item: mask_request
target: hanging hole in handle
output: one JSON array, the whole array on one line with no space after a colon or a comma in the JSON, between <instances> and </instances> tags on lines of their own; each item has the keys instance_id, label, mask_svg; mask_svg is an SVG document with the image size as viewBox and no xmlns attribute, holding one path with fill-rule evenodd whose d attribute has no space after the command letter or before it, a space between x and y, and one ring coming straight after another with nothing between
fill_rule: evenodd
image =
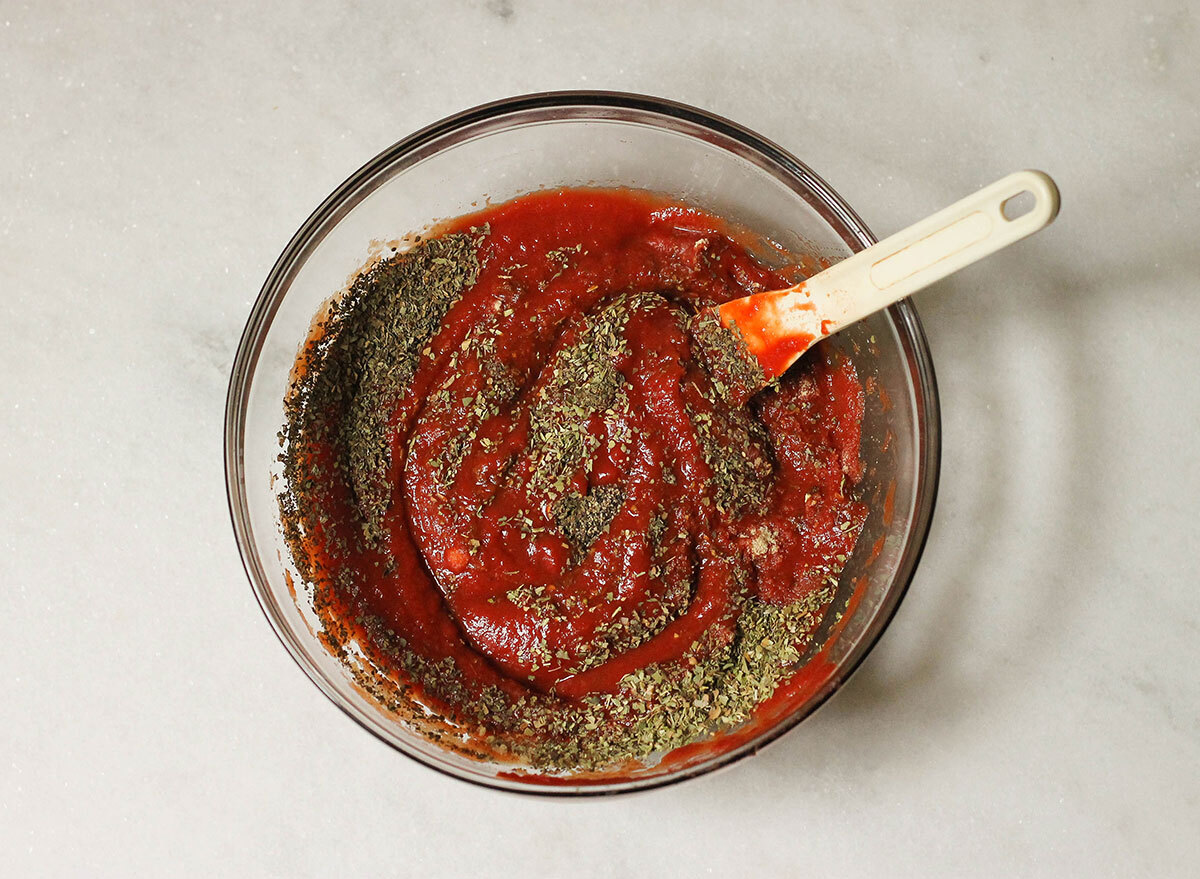
<instances>
[{"instance_id":1,"label":"hanging hole in handle","mask_svg":"<svg viewBox=\"0 0 1200 879\"><path fill-rule=\"evenodd\" d=\"M1006 220L1013 221L1032 211L1036 204L1036 198L1030 190L1025 190L1007 199L1001 204L1001 212Z\"/></svg>"}]
</instances>

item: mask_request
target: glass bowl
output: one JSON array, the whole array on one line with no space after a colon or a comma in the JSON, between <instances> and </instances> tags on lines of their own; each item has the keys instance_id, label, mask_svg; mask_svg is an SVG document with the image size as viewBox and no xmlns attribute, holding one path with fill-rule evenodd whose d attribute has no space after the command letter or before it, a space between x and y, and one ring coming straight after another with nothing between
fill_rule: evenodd
<instances>
[{"instance_id":1,"label":"glass bowl","mask_svg":"<svg viewBox=\"0 0 1200 879\"><path fill-rule=\"evenodd\" d=\"M293 364L318 309L387 243L446 219L541 188L572 186L630 187L669 194L767 237L792 253L838 260L876 240L854 212L826 183L790 154L740 126L692 107L648 97L604 92L559 92L513 98L468 110L423 129L389 148L352 175L308 218L278 259L255 302L236 354L225 411L225 464L228 496L236 539L256 597L273 629L297 663L328 698L371 733L421 763L453 776L496 788L557 795L612 793L652 787L700 775L751 754L807 717L845 681L880 637L909 585L926 538L935 498L940 458L939 406L930 354L916 312L904 301L828 341L850 356L869 391L862 450L867 472L857 492L873 511L841 578L834 609L819 630L813 654L766 713L702 746L680 749L641 769L615 777L557 777L516 774L511 765L480 762L443 748L371 700L314 635L314 621L281 533L278 503L282 480L277 433L284 423L283 404Z\"/></svg>"}]
</instances>

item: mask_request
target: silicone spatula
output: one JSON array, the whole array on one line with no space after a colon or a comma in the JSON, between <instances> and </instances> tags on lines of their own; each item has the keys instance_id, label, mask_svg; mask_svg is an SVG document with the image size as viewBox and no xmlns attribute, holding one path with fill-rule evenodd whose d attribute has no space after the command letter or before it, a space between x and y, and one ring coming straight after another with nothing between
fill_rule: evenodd
<instances>
[{"instance_id":1,"label":"silicone spatula","mask_svg":"<svg viewBox=\"0 0 1200 879\"><path fill-rule=\"evenodd\" d=\"M777 377L818 341L990 254L1045 227L1055 218L1059 207L1059 192L1050 177L1040 171L1026 170L1012 174L787 289L762 292L726 303L718 308L721 323L732 329L734 324L763 370L766 383ZM1023 192L1032 196L1032 207L1013 217Z\"/></svg>"}]
</instances>

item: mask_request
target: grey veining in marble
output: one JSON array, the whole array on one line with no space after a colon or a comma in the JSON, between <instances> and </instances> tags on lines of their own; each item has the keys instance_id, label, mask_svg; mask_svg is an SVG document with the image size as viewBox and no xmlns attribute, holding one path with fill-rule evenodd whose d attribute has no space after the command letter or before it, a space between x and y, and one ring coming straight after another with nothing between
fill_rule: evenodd
<instances>
[{"instance_id":1,"label":"grey veining in marble","mask_svg":"<svg viewBox=\"0 0 1200 879\"><path fill-rule=\"evenodd\" d=\"M0 848L4 875L315 875L1195 876L1200 862L1200 590L1197 583L1200 395L1200 24L1194 3L899 3L562 3L503 0L475 3L0 3ZM693 103L742 122L800 155L884 235L1016 167L1043 167L1060 183L1064 210L1052 229L916 297L942 382L945 456L938 512L920 572L891 629L852 681L808 722L754 759L710 778L626 800L565 803L506 797L443 778L386 750L331 706L289 660L255 607L229 528L220 459L223 399L232 353L253 297L289 236L327 193L369 157L419 126L475 103L521 92L580 86L642 91Z\"/></svg>"}]
</instances>

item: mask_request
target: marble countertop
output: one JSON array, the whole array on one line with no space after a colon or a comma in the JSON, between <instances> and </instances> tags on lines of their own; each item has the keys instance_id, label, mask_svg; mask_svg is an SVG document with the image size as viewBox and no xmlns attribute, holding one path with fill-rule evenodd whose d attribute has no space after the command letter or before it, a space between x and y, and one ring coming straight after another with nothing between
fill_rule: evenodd
<instances>
[{"instance_id":1,"label":"marble countertop","mask_svg":"<svg viewBox=\"0 0 1200 879\"><path fill-rule=\"evenodd\" d=\"M0 1L0 620L0 843L6 875L435 876L1194 875L1200 863L1200 599L1195 499L1200 493L1200 295L1200 18L1189 4L757 3L567 4L511 0L468 3L26 4ZM554 802L502 795L441 777L393 753L342 716L293 665L256 607L228 525L221 457L223 402L233 352L251 303L275 258L307 214L357 166L413 129L475 103L533 90L594 87L660 94L736 119L800 155L884 235L1015 168L1041 167L1058 179L1064 208L1052 229L917 297L941 381L945 449L939 505L923 564L894 624L848 686L789 736L731 770L663 791L608 801Z\"/></svg>"}]
</instances>

